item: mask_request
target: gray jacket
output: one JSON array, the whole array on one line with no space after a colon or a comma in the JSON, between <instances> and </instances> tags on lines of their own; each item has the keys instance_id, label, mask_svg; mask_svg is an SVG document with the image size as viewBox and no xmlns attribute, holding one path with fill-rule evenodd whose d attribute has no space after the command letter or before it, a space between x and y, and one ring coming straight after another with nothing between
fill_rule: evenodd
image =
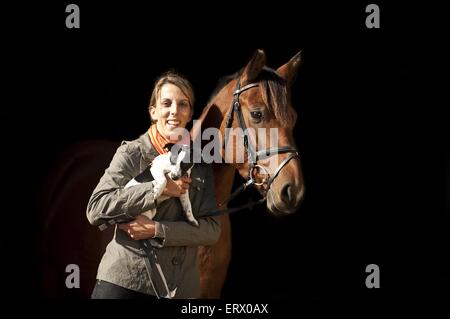
<instances>
[{"instance_id":1,"label":"gray jacket","mask_svg":"<svg viewBox=\"0 0 450 319\"><path fill-rule=\"evenodd\" d=\"M153 198L153 182L148 182L132 187L124 189L128 181L144 171L158 154L151 144L149 136L146 132L134 141L122 143L92 194L87 207L87 216L90 223L97 226L112 218L116 220L132 220L135 216L156 206L157 212L154 218L157 228L157 237L147 240L154 257L152 261L153 272L148 272L144 259L146 255L140 241L133 240L123 231L116 227L113 239L108 245L98 268L97 279L104 280L132 290L152 295L156 295L151 283L159 285L161 280L154 271L162 271L166 281L165 285L171 290L176 290L175 298L194 298L200 296L200 280L197 256L197 245L213 245L219 239L221 227L219 217L201 217L217 207L214 191L214 183L211 165L195 164L190 174L192 181L189 191L193 212L199 223L199 227L191 226L183 215L181 205L178 198L171 198L161 203ZM153 280L149 280L149 273Z\"/></svg>"}]
</instances>

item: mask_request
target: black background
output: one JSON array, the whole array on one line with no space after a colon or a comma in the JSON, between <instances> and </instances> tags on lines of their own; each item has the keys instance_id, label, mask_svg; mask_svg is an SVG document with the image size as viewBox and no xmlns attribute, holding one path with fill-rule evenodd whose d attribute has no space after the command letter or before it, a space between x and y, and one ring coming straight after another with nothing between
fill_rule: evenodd
<instances>
[{"instance_id":1,"label":"black background","mask_svg":"<svg viewBox=\"0 0 450 319\"><path fill-rule=\"evenodd\" d=\"M274 218L263 209L233 215L233 256L223 294L225 298L289 298L309 301L403 299L414 297L439 299L448 293L449 277L448 253L449 203L448 93L449 89L447 35L448 8L429 4L406 4L395 6L381 3L381 29L366 29L365 2L302 4L277 2L271 4L205 3L201 5L172 3L146 6L124 2L115 4L78 2L81 10L81 29L66 29L65 23L67 3L1 6L1 40L0 113L2 144L2 189L1 274L4 288L14 297L39 298L38 216L36 212L42 191L42 181L51 169L57 155L70 145L84 140L105 139L116 141L135 138L149 127L146 109L153 82L161 72L174 68L189 77L197 91L196 116L200 113L220 77L233 73L245 65L257 48L265 49L268 66L277 68L303 49L303 64L293 88L293 102L299 116L294 132L301 154L306 187L306 200L294 216ZM365 285L365 266L376 263L381 269L381 288L369 290Z\"/></svg>"}]
</instances>

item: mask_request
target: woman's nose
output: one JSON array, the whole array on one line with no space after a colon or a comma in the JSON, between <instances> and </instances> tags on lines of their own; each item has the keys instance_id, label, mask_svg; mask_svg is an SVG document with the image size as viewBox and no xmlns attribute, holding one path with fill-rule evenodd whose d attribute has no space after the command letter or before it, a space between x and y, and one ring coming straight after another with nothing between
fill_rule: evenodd
<instances>
[{"instance_id":1,"label":"woman's nose","mask_svg":"<svg viewBox=\"0 0 450 319\"><path fill-rule=\"evenodd\" d=\"M176 114L178 110L178 106L176 102L173 102L170 109L170 113L172 114Z\"/></svg>"}]
</instances>

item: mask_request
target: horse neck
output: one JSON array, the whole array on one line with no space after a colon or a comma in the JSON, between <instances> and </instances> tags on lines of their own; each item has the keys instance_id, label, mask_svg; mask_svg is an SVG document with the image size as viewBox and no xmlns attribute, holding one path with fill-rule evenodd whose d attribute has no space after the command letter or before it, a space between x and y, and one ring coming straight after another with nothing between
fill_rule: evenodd
<instances>
[{"instance_id":1,"label":"horse neck","mask_svg":"<svg viewBox=\"0 0 450 319\"><path fill-rule=\"evenodd\" d=\"M203 130L210 128L215 128L220 130L221 137L223 142L225 126L226 116L231 105L231 101L227 101L224 97L228 94L232 97L232 91L219 95L212 99L210 103L204 108L201 115L194 125L191 131L191 135L194 141L202 136ZM235 166L225 163L216 163L212 165L215 181L220 180L220 183L215 183L215 194L218 203L224 203L230 196L233 184L235 173Z\"/></svg>"}]
</instances>

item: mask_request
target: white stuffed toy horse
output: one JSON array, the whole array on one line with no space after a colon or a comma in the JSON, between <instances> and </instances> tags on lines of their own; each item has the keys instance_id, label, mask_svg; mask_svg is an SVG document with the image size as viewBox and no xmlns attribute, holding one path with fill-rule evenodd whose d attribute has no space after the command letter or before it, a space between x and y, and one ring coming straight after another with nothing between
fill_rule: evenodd
<instances>
[{"instance_id":1,"label":"white stuffed toy horse","mask_svg":"<svg viewBox=\"0 0 450 319\"><path fill-rule=\"evenodd\" d=\"M161 154L154 159L150 167L150 171L155 181L153 189L156 198L159 203L169 198L169 196L161 195L167 184L166 173L171 179L175 180L179 179L184 174L190 177L191 170L193 165L190 165L186 172L183 172L181 164L186 162L185 160L189 155L189 145L181 145L176 151L174 147L166 154ZM198 222L193 215L191 203L189 197L189 192L187 189L186 192L180 196L180 201L185 215L188 221L195 226L199 226ZM156 213L156 207L143 213L147 218L153 219ZM126 188L141 184L134 178L128 182L125 187Z\"/></svg>"}]
</instances>

